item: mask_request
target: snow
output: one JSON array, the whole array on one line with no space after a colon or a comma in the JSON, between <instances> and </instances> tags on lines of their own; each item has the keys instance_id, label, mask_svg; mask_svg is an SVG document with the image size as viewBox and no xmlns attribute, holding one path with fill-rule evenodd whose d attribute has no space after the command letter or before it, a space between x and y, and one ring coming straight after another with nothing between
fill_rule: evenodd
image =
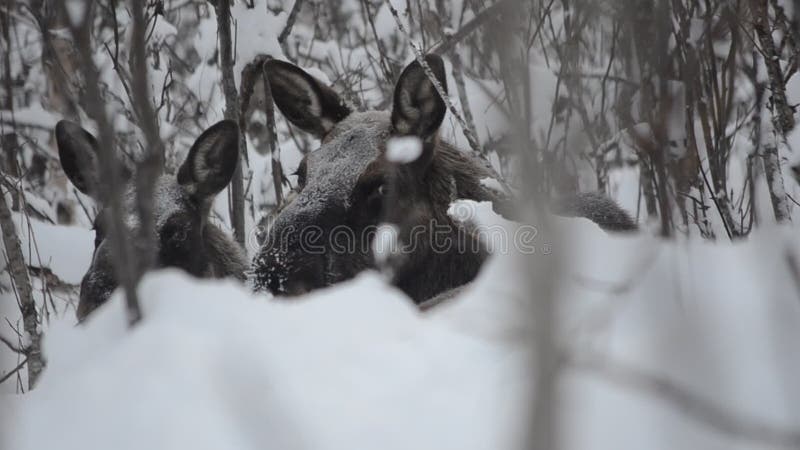
<instances>
[{"instance_id":1,"label":"snow","mask_svg":"<svg viewBox=\"0 0 800 450\"><path fill-rule=\"evenodd\" d=\"M372 274L365 274L353 282L298 303L270 303L253 299L244 289L229 283L216 284L195 281L173 271L149 276L140 288L147 320L132 333L125 332L123 304L118 296L82 329L66 326L53 330L45 345L51 362L39 388L20 408L11 445L17 449L50 447L57 444L58 448L192 448L241 449L271 446L282 448L405 448L427 444L424 435L432 435L439 427L451 428L466 419L473 420L496 400L487 388L498 383L521 361L504 357L467 377L475 387L474 405L460 411L451 411L450 399L459 394L458 384L452 384L460 360L488 354L489 346L437 328L420 316L407 300ZM496 412L506 419L476 436L443 435L428 444L441 448L468 448L480 442L485 449L493 442L509 442L508 427L519 420L516 408ZM121 426L107 427L99 423L124 402L132 427L124 431L120 415L111 420ZM40 433L31 418L67 418L50 433ZM419 404L406 401L429 387L436 389ZM177 288L184 294L167 299L157 293ZM394 374L387 380L375 383L378 374ZM68 417L94 417L72 424ZM421 409L430 420L418 421ZM495 383L484 384L488 377L496 378ZM297 351L315 348L312 354ZM135 372L139 381L129 383ZM406 433L413 425L419 432ZM459 358L443 357L454 352Z\"/></svg>"},{"instance_id":2,"label":"snow","mask_svg":"<svg viewBox=\"0 0 800 450\"><path fill-rule=\"evenodd\" d=\"M215 55L217 51L217 20L215 10L209 7L208 16L200 21L197 32L194 37L194 47L202 61L207 61Z\"/></svg>"},{"instance_id":3,"label":"snow","mask_svg":"<svg viewBox=\"0 0 800 450\"><path fill-rule=\"evenodd\" d=\"M237 88L241 85L241 73L247 63L251 62L258 55L265 54L277 59L285 59L284 55L277 38L286 25L287 13L283 12L276 15L271 13L267 7L266 0L254 0L252 9L247 2L235 2L231 8L231 14L233 18L232 33L234 37L236 54L234 68L234 77Z\"/></svg>"},{"instance_id":4,"label":"snow","mask_svg":"<svg viewBox=\"0 0 800 450\"><path fill-rule=\"evenodd\" d=\"M11 111L5 110L0 110L0 122L7 124L14 124L22 127L27 126L43 128L48 130L54 128L56 123L62 118L43 109L40 105L32 105L32 106Z\"/></svg>"},{"instance_id":5,"label":"snow","mask_svg":"<svg viewBox=\"0 0 800 450\"><path fill-rule=\"evenodd\" d=\"M480 179L480 184L484 187L500 193L506 192L503 186L497 179L493 178L487 178Z\"/></svg>"},{"instance_id":6,"label":"snow","mask_svg":"<svg viewBox=\"0 0 800 450\"><path fill-rule=\"evenodd\" d=\"M274 14L268 10L266 0L256 0L252 2L233 2L231 9L231 34L235 53L233 73L236 87L241 89L241 73L247 63L260 55L269 55L277 59L286 59L277 38L285 26L288 15L284 12ZM206 127L223 119L224 101L221 90L221 76L218 59L215 65L210 65L215 56L219 57L217 19L214 9L209 7L207 17L200 20L194 38L193 47L203 62L197 66L186 82L190 91L195 93L208 107L205 117Z\"/></svg>"},{"instance_id":7,"label":"snow","mask_svg":"<svg viewBox=\"0 0 800 450\"><path fill-rule=\"evenodd\" d=\"M533 324L526 313L530 297L519 289L526 258L553 258L544 251L529 256L514 251L496 254L464 294L424 314L376 273L366 272L352 280L289 302L254 295L232 281L200 281L172 269L149 274L139 287L145 320L133 330L126 330L124 306L119 292L80 328L65 320L52 324L43 344L49 365L37 390L6 405L10 449L158 448L233 449L274 448L301 449L380 448L492 449L513 447L528 436L530 417ZM555 300L562 319L558 341L567 359L559 392L562 445L566 449L671 448L737 449L781 448L780 441L758 442L729 431L676 401L665 390L634 382L628 373L658 376L699 401L722 409L736 422L759 424L780 434L796 428L800 406L800 390L794 380L800 371L800 356L793 345L800 340L800 305L785 257L800 250L800 243L790 228L772 227L736 244L661 240L646 236L611 237L585 219L556 219L553 228L560 233L536 236L537 246L551 246L558 259L543 259L563 266ZM520 227L493 215L487 204L476 203L471 218L485 225Z\"/></svg>"},{"instance_id":8,"label":"snow","mask_svg":"<svg viewBox=\"0 0 800 450\"><path fill-rule=\"evenodd\" d=\"M409 163L414 161L422 154L422 142L418 137L412 136L404 136L402 137L398 137L390 138L387 143L386 157L388 161L401 163Z\"/></svg>"},{"instance_id":9,"label":"snow","mask_svg":"<svg viewBox=\"0 0 800 450\"><path fill-rule=\"evenodd\" d=\"M491 202L487 201L478 202L471 200L457 200L451 203L447 211L448 216L456 222L466 226L472 234L478 237L490 253L502 255L517 254L532 254L537 252L534 242L538 233L538 229L530 224L522 224L507 220L495 213Z\"/></svg>"},{"instance_id":10,"label":"snow","mask_svg":"<svg viewBox=\"0 0 800 450\"><path fill-rule=\"evenodd\" d=\"M60 280L73 285L79 284L91 262L94 245L94 236L92 231L84 228L73 226L57 226L24 217L14 212L13 217L26 261L31 266L49 268Z\"/></svg>"},{"instance_id":11,"label":"snow","mask_svg":"<svg viewBox=\"0 0 800 450\"><path fill-rule=\"evenodd\" d=\"M389 8L389 2L382 2L374 19L373 19L378 38L382 40L387 40L392 38L396 32L397 24ZM405 19L405 15L401 15L401 20L405 28L408 29L408 23ZM394 8L399 11L405 9L397 4L393 4Z\"/></svg>"},{"instance_id":12,"label":"snow","mask_svg":"<svg viewBox=\"0 0 800 450\"><path fill-rule=\"evenodd\" d=\"M150 34L150 42L161 43L170 38L174 38L177 34L177 29L160 15L156 15L154 18L155 22L151 27Z\"/></svg>"},{"instance_id":13,"label":"snow","mask_svg":"<svg viewBox=\"0 0 800 450\"><path fill-rule=\"evenodd\" d=\"M474 79L464 74L464 80L469 106L473 116L479 141L484 144L502 135L507 129L507 119L504 112L495 100L502 90L502 86L494 81L483 79ZM460 126L452 114L447 114L440 135L460 148L469 148L469 144L464 136ZM554 94L546 90L551 86L554 92L555 83L550 83L550 78L554 78L550 72L543 71L539 75L544 76L534 80L535 84L531 85L537 94L536 102L531 103L538 108L546 103L545 99L551 99ZM458 91L454 77L449 75L452 71L452 64L446 59L446 67L448 87L450 93L450 100L459 111L463 110L460 97L456 95ZM543 128L547 124L540 124Z\"/></svg>"},{"instance_id":14,"label":"snow","mask_svg":"<svg viewBox=\"0 0 800 450\"><path fill-rule=\"evenodd\" d=\"M79 284L91 261L94 237L92 232L84 228L69 226L57 226L31 219L16 213L11 213L26 263L32 268L47 268L62 282L74 286ZM40 311L47 311L46 318L57 318L74 323L74 309L77 297L77 288L54 286L54 280L48 275L43 279L35 276L31 278L34 299ZM17 330L22 328L21 313L8 276L4 269L0 280L0 335L12 342L17 343ZM0 343L0 378L23 361L22 358ZM3 394L14 392L16 388L14 381L10 380L0 385L0 405ZM43 319L40 327L46 331L50 325L49 320ZM27 386L26 374L23 370L20 375L22 380L22 385ZM0 448L4 448L0 441Z\"/></svg>"}]
</instances>

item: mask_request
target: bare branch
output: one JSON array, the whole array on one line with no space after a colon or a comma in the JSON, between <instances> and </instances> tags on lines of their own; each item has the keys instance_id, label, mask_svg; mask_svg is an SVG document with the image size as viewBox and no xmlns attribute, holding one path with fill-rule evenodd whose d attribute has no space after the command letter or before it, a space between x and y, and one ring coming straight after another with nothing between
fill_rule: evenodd
<instances>
[{"instance_id":1,"label":"bare branch","mask_svg":"<svg viewBox=\"0 0 800 450\"><path fill-rule=\"evenodd\" d=\"M460 125L463 133L475 155L481 157L482 153L477 137L474 135L449 98L444 88L440 83L425 60L424 55L420 47L413 41L402 23L398 13L391 2L387 2L388 7L396 22L400 31L406 35L409 40L409 44L413 49L416 59L422 67L426 75L434 86L436 90Z\"/></svg>"},{"instance_id":2,"label":"bare branch","mask_svg":"<svg viewBox=\"0 0 800 450\"><path fill-rule=\"evenodd\" d=\"M154 265L156 257L156 240L153 207L156 180L163 169L165 160L164 149L160 136L158 122L151 101L146 53L146 40L145 36L147 25L145 15L145 0L133 0L132 10L133 24L131 50L129 64L132 81L133 106L140 127L144 132L146 143L142 159L137 163L136 178L136 205L141 225L138 231L138 260L136 278L140 278L141 274ZM134 323L142 317L138 305L129 305L136 309L129 312ZM153 20L158 20L156 15Z\"/></svg>"},{"instance_id":3,"label":"bare branch","mask_svg":"<svg viewBox=\"0 0 800 450\"><path fill-rule=\"evenodd\" d=\"M97 191L107 206L105 219L108 225L108 237L114 260L115 274L125 293L129 325L135 324L140 317L136 285L138 278L136 256L132 250L130 242L124 235L123 213L121 203L123 187L122 182L122 164L115 151L115 133L106 111L100 89L100 75L94 62L91 41L92 12L95 8L87 7L83 19L77 25L67 21L80 62L79 69L83 76L84 88L83 103L87 113L98 125L98 139L101 148L109 150L97 152L100 168L100 182L103 187ZM68 18L66 6L62 3L62 14Z\"/></svg>"},{"instance_id":4,"label":"bare branch","mask_svg":"<svg viewBox=\"0 0 800 450\"><path fill-rule=\"evenodd\" d=\"M295 0L293 7L288 16L286 24L284 28L278 36L278 40L279 44L284 44L287 38L291 32L294 24L296 20L298 14L303 4L303 0Z\"/></svg>"},{"instance_id":5,"label":"bare branch","mask_svg":"<svg viewBox=\"0 0 800 450\"><path fill-rule=\"evenodd\" d=\"M464 25L456 32L446 36L444 40L435 45L431 48L430 53L443 55L448 53L454 49L456 45L501 11L504 5L510 3L511 0L500 0L477 14L474 18Z\"/></svg>"},{"instance_id":6,"label":"bare branch","mask_svg":"<svg viewBox=\"0 0 800 450\"><path fill-rule=\"evenodd\" d=\"M0 384L4 383L6 381L16 374L27 364L29 358L25 358L13 369L9 372L1 377L0 378Z\"/></svg>"},{"instance_id":7,"label":"bare branch","mask_svg":"<svg viewBox=\"0 0 800 450\"><path fill-rule=\"evenodd\" d=\"M457 89L462 110L464 113L464 117L466 125L473 136L478 136L474 120L470 106L464 79L462 64L460 56L457 50L454 50L450 55L453 76ZM482 154L484 149L480 147Z\"/></svg>"},{"instance_id":8,"label":"bare branch","mask_svg":"<svg viewBox=\"0 0 800 450\"><path fill-rule=\"evenodd\" d=\"M28 349L23 347L19 347L6 338L2 335L0 335L0 342L1 342L5 345L12 351L16 353L26 355L28 351Z\"/></svg>"},{"instance_id":9,"label":"bare branch","mask_svg":"<svg viewBox=\"0 0 800 450\"><path fill-rule=\"evenodd\" d=\"M9 261L8 268L15 286L23 319L24 328L30 342L26 350L26 354L30 361L28 368L28 377L29 389L33 388L45 364L41 352L41 333L39 327L39 316L33 296L30 278L24 258L20 242L11 213L6 201L4 192L0 191L0 225L2 229L3 241Z\"/></svg>"},{"instance_id":10,"label":"bare branch","mask_svg":"<svg viewBox=\"0 0 800 450\"><path fill-rule=\"evenodd\" d=\"M219 61L222 74L222 86L226 104L224 116L240 125L240 109L238 93L235 83L234 72L234 60L231 30L231 23L230 0L219 0L216 5L216 9L219 39ZM246 154L246 140L240 128L239 151L239 156L236 169L231 184L231 219L235 239L243 248L245 243L244 191L242 159Z\"/></svg>"}]
</instances>

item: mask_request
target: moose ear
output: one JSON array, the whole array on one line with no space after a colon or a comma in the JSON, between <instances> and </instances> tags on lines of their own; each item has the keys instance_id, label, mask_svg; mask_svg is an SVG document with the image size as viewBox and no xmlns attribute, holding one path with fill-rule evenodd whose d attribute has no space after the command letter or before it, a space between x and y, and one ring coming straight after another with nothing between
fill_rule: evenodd
<instances>
[{"instance_id":1,"label":"moose ear","mask_svg":"<svg viewBox=\"0 0 800 450\"><path fill-rule=\"evenodd\" d=\"M349 115L352 111L333 90L295 65L277 60L271 60L265 63L265 72L270 85L274 102L287 120L303 130L320 138L324 136L340 121Z\"/></svg>"},{"instance_id":2,"label":"moose ear","mask_svg":"<svg viewBox=\"0 0 800 450\"><path fill-rule=\"evenodd\" d=\"M193 194L200 198L207 198L215 195L227 186L231 180L236 168L239 157L239 129L235 122L228 120L223 120L212 126L202 133L190 149L188 155L179 169L177 176L178 183L188 189Z\"/></svg>"},{"instance_id":3,"label":"moose ear","mask_svg":"<svg viewBox=\"0 0 800 450\"><path fill-rule=\"evenodd\" d=\"M426 141L437 132L446 114L446 105L422 67L416 59L405 68L400 76L395 88L393 108L391 116L391 121L395 133L399 135L415 135ZM446 94L447 86L444 64L441 58L435 55L427 55L424 60L431 70Z\"/></svg>"},{"instance_id":4,"label":"moose ear","mask_svg":"<svg viewBox=\"0 0 800 450\"><path fill-rule=\"evenodd\" d=\"M70 181L79 191L91 196L96 193L99 179L99 172L98 155L99 145L94 136L80 126L70 121L63 120L56 123L55 133L61 166Z\"/></svg>"}]
</instances>

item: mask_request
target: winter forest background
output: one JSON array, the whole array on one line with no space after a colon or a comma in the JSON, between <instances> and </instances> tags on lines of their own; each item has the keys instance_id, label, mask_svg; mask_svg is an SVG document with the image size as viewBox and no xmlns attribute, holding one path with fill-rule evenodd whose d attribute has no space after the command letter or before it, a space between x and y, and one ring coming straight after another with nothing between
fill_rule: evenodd
<instances>
[{"instance_id":1,"label":"winter forest background","mask_svg":"<svg viewBox=\"0 0 800 450\"><path fill-rule=\"evenodd\" d=\"M800 6L786 0L97 0L0 0L0 218L4 247L0 285L0 448L462 448L800 448L800 237L800 135L795 108L800 102ZM235 120L241 128L241 169L212 206L212 219L254 255L270 218L292 196L299 161L320 143L289 125L274 105L261 69L268 58L291 61L335 89L359 110L390 108L396 78L409 62L426 52L445 58L450 107L440 137L490 162L501 179L492 183L519 199L513 223L482 204L462 202L471 220L509 230L533 222L539 231L535 255L508 250L492 256L473 285L445 307L422 314L378 274L367 274L293 304L276 303L231 282L199 281L172 270L144 276L137 292L144 319L132 328L121 292L87 324L74 326L79 284L92 257L94 203L70 184L60 167L53 131L58 120L69 118L115 146L118 157L137 163L144 187L155 163L173 174L200 132L222 119ZM603 191L633 215L641 229L632 235L607 234L585 219L549 217L541 206L565 193ZM131 287L144 274L128 260ZM103 181L112 194L118 181L108 175Z\"/></svg>"}]
</instances>

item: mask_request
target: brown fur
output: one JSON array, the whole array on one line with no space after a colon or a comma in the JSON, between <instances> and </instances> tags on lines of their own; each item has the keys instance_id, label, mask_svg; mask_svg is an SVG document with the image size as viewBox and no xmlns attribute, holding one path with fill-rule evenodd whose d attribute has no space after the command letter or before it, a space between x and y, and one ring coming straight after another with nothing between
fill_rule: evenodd
<instances>
[{"instance_id":1,"label":"brown fur","mask_svg":"<svg viewBox=\"0 0 800 450\"><path fill-rule=\"evenodd\" d=\"M207 250L209 262L209 268L205 277L214 278L226 278L230 277L238 279L242 281L246 279L245 273L249 266L244 250L235 242L231 239L229 235L216 226L211 224L206 224L203 235L203 244Z\"/></svg>"},{"instance_id":2,"label":"brown fur","mask_svg":"<svg viewBox=\"0 0 800 450\"><path fill-rule=\"evenodd\" d=\"M177 267L195 276L216 278L231 277L245 280L246 259L243 249L221 230L207 221L213 197L228 184L236 166L238 155L238 128L235 123L223 121L211 127L202 134L191 148L177 175L163 175L154 180L153 210L156 260L155 267ZM97 160L98 152L103 151L94 137L76 124L63 121L56 126L56 134L62 167L76 188L93 197L101 211L95 221L95 247L92 262L81 283L80 300L77 310L77 318L82 321L88 314L106 301L117 286L113 268L113 258L104 230L106 203L100 194L101 188ZM135 183L125 180L126 192L121 199L121 209L124 215L125 237L136 236L138 231L137 196ZM135 241L132 250L138 250Z\"/></svg>"},{"instance_id":3,"label":"brown fur","mask_svg":"<svg viewBox=\"0 0 800 450\"><path fill-rule=\"evenodd\" d=\"M377 268L390 275L394 284L419 304L474 279L487 255L487 251L475 234L446 214L450 204L458 198L501 203L499 194L481 185L481 179L495 176L487 165L437 138L438 130L446 113L446 106L419 64L415 61L405 68L397 83L391 111L353 112L327 87L297 67L281 62L268 62L266 71L276 104L292 124L321 138L321 148L305 156L298 170L298 188L295 196L277 215L264 245L253 262L253 283L256 290L265 289L281 295L299 294L348 279L366 269ZM343 252L337 250L336 232L343 229L355 236L362 236L382 223L393 224L398 231L399 251L377 260L372 250L372 243ZM418 158L405 164L386 160L387 141L397 136L416 136L423 146ZM429 56L425 59L442 87L446 87L443 62L437 57ZM580 197L578 203L584 213L595 210L584 202L592 198ZM595 218L624 219L627 215L597 214Z\"/></svg>"}]
</instances>

